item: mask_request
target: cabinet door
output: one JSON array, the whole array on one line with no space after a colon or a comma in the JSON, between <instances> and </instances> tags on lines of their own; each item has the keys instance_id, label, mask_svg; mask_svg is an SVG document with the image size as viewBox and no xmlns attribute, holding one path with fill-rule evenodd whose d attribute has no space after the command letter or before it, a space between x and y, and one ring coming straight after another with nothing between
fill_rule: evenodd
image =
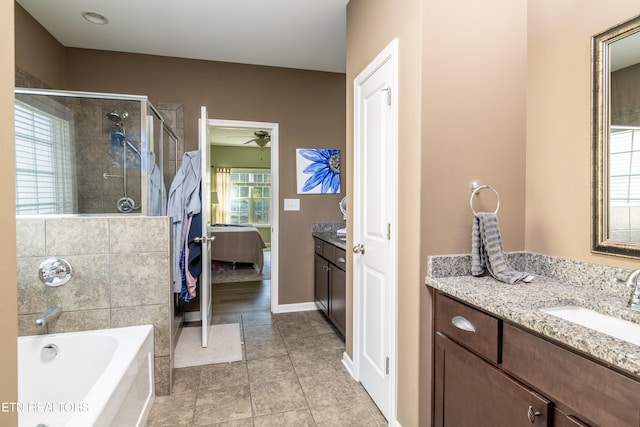
<instances>
[{"instance_id":1,"label":"cabinet door","mask_svg":"<svg viewBox=\"0 0 640 427\"><path fill-rule=\"evenodd\" d=\"M314 293L316 304L328 317L329 313L329 279L328 262L315 253L314 266L315 264L315 280Z\"/></svg>"},{"instance_id":2,"label":"cabinet door","mask_svg":"<svg viewBox=\"0 0 640 427\"><path fill-rule=\"evenodd\" d=\"M502 356L502 369L532 386L544 391L550 398L572 409L566 413L595 425L622 427L640 427L640 382L612 370L602 365L510 324L505 323L503 327Z\"/></svg>"},{"instance_id":3,"label":"cabinet door","mask_svg":"<svg viewBox=\"0 0 640 427\"><path fill-rule=\"evenodd\" d=\"M481 426L502 427L549 426L551 402L519 383L496 368L438 332L435 338L435 397L434 420L437 427L474 427Z\"/></svg>"},{"instance_id":4,"label":"cabinet door","mask_svg":"<svg viewBox=\"0 0 640 427\"><path fill-rule=\"evenodd\" d=\"M330 275L330 302L329 306L330 312L330 317L340 332L344 335L345 331L346 315L346 276L345 272L335 266L331 266Z\"/></svg>"}]
</instances>

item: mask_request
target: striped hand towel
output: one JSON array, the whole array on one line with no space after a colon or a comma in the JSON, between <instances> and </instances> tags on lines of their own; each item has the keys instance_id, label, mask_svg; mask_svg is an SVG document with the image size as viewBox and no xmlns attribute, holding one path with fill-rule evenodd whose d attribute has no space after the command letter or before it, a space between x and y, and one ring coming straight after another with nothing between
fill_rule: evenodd
<instances>
[{"instance_id":1,"label":"striped hand towel","mask_svg":"<svg viewBox=\"0 0 640 427\"><path fill-rule=\"evenodd\" d=\"M527 273L517 271L510 266L505 257L497 217L495 213L481 212L474 217L472 232L471 274L474 276L482 276L486 270L496 279L503 282L513 284L520 281L529 282L533 279L533 276Z\"/></svg>"}]
</instances>

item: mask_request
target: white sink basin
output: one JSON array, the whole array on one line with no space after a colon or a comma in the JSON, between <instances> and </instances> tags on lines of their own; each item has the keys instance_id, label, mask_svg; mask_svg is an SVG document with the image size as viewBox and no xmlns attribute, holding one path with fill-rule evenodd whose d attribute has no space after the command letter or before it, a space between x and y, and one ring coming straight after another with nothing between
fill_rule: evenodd
<instances>
[{"instance_id":1,"label":"white sink basin","mask_svg":"<svg viewBox=\"0 0 640 427\"><path fill-rule=\"evenodd\" d=\"M609 335L616 338L638 345L640 345L640 324L628 321L611 316L602 314L587 308L568 305L570 306L559 306L540 309L544 312L583 326Z\"/></svg>"}]
</instances>

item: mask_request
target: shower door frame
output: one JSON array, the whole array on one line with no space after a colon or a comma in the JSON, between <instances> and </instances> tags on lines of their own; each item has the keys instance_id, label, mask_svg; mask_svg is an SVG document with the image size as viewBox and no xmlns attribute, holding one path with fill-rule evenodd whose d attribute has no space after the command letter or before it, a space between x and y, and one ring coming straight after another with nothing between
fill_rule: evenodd
<instances>
[{"instance_id":1,"label":"shower door frame","mask_svg":"<svg viewBox=\"0 0 640 427\"><path fill-rule=\"evenodd\" d=\"M163 131L166 130L175 142L175 164L178 165L178 147L179 139L173 129L167 125L161 114L153 105L149 100L147 96L141 95L122 94L79 91L72 91L49 89L40 89L20 88L18 87L14 89L14 94L45 96L52 96L75 98L87 98L107 100L134 101L140 102L140 125L141 133L140 150L141 154L140 181L141 207L139 213L127 213L123 215L144 216L149 216L148 189L148 168L147 155L150 149L160 154L158 161L163 166L164 156L169 154L164 152L162 143L163 133L160 133L161 137L159 146L159 150L155 150L153 138L148 114L149 110L162 122ZM94 214L80 213L65 214L71 216L85 216ZM99 215L121 215L121 213L114 212L112 213L99 213ZM166 171L162 170L163 176Z\"/></svg>"}]
</instances>

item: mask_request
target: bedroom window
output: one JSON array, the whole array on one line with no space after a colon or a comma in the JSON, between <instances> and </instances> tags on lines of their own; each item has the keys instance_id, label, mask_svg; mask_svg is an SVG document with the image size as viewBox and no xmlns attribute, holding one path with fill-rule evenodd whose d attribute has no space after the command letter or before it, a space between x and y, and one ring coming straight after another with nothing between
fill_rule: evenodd
<instances>
[{"instance_id":1,"label":"bedroom window","mask_svg":"<svg viewBox=\"0 0 640 427\"><path fill-rule=\"evenodd\" d=\"M75 200L73 184L74 176L74 156L72 148L70 125L68 121L20 101L16 101L15 105L16 209L16 214L65 214L74 212Z\"/></svg>"},{"instance_id":2,"label":"bedroom window","mask_svg":"<svg viewBox=\"0 0 640 427\"><path fill-rule=\"evenodd\" d=\"M266 169L257 169L256 170L231 168L231 214L230 223L237 224L269 225L271 214L271 177L270 170Z\"/></svg>"}]
</instances>

